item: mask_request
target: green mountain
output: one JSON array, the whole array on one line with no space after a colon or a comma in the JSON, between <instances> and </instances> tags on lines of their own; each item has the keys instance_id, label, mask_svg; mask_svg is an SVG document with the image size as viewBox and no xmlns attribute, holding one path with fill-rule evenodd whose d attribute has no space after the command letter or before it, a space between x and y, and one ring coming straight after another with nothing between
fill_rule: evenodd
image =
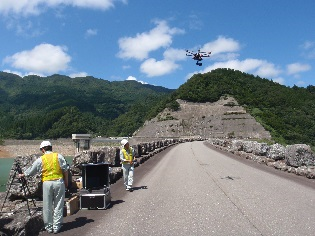
<instances>
[{"instance_id":1,"label":"green mountain","mask_svg":"<svg viewBox=\"0 0 315 236\"><path fill-rule=\"evenodd\" d=\"M71 133L91 133L95 135L115 136L120 135L124 136L132 134L145 120L147 111L153 107L162 99L175 90L155 86L142 84L135 81L129 81L111 82L101 79L91 77L75 78L59 75L53 75L48 77L28 76L22 78L16 75L0 71L0 138L27 139L48 138L71 137ZM126 117L123 120L120 116Z\"/></svg>"},{"instance_id":2,"label":"green mountain","mask_svg":"<svg viewBox=\"0 0 315 236\"><path fill-rule=\"evenodd\" d=\"M133 81L110 82L105 80L91 77L77 78L71 78L66 76L54 75L48 77L28 76L22 78L13 74L0 72L0 139L29 139L48 138L71 137L71 133L90 133L94 135L111 136L130 136L146 121L156 116L167 107L173 110L180 108L175 99L180 99L188 101L201 103L218 101L222 96L231 96L266 129L270 132L274 141L283 144L305 143L315 148L315 86L311 85L305 88L294 86L292 88L255 76L230 69L217 69L208 73L202 74L196 74L176 90L169 89L150 85L146 85Z\"/></svg>"},{"instance_id":3,"label":"green mountain","mask_svg":"<svg viewBox=\"0 0 315 236\"><path fill-rule=\"evenodd\" d=\"M217 69L211 72L203 74L196 74L176 90L172 96L174 100L178 98L193 102L213 102L218 101L221 96L233 96L241 106L245 107L248 112L271 133L274 141L284 144L292 144L303 143L315 147L315 87L311 85L306 88L301 88L294 85L292 88L281 85L272 81L230 69Z\"/></svg>"}]
</instances>

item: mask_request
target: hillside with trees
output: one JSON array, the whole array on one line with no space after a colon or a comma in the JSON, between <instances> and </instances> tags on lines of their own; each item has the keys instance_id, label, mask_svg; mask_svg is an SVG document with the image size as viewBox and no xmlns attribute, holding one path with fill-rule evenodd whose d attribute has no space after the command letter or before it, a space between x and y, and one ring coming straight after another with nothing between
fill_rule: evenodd
<instances>
[{"instance_id":1,"label":"hillside with trees","mask_svg":"<svg viewBox=\"0 0 315 236\"><path fill-rule=\"evenodd\" d=\"M147 110L154 106L162 99L175 90L155 86L142 84L135 81L120 81L110 82L106 80L89 77L75 78L59 75L53 75L48 77L28 76L22 78L16 75L0 71L0 139L27 139L71 137L71 133L90 133L95 135L110 136L125 136L130 134L145 121Z\"/></svg>"},{"instance_id":2,"label":"hillside with trees","mask_svg":"<svg viewBox=\"0 0 315 236\"><path fill-rule=\"evenodd\" d=\"M231 69L217 69L208 73L202 74L196 74L176 90L167 89L162 87L141 84L135 81L120 81L110 82L106 80L91 77L75 78L59 75L53 75L48 77L28 76L22 78L13 74L0 72L0 139L27 139L71 137L71 133L90 133L94 135L109 136L129 136L142 126L144 122L156 116L167 107L173 110L180 109L176 99L200 103L217 101L223 96L231 96L268 131L270 132L274 141L283 144L305 143L315 148L315 86L310 85L305 88L295 86L291 87L284 86L269 80Z\"/></svg>"},{"instance_id":3,"label":"hillside with trees","mask_svg":"<svg viewBox=\"0 0 315 236\"><path fill-rule=\"evenodd\" d=\"M276 142L284 144L304 143L315 147L315 87L311 85L305 88L294 86L292 88L281 85L272 81L231 69L216 69L211 72L203 74L196 74L176 90L172 96L174 100L178 98L193 102L215 102L219 100L221 96L228 95L234 97L241 106L245 107L250 114L269 131Z\"/></svg>"}]
</instances>

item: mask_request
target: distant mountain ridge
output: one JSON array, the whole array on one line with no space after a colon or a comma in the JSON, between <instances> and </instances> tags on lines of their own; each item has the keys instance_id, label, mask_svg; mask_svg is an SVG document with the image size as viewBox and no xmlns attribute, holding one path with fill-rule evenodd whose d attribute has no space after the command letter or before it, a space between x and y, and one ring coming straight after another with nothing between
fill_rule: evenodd
<instances>
[{"instance_id":1,"label":"distant mountain ridge","mask_svg":"<svg viewBox=\"0 0 315 236\"><path fill-rule=\"evenodd\" d=\"M109 82L109 81L92 77L83 77L71 78L67 76L58 75L54 75L46 77L32 76L20 77L14 74L0 72L0 111L1 135L6 138L30 139L44 137L56 138L63 137L70 137L71 133L84 132L98 133L104 135L124 135L132 133L135 128L143 123L146 115L144 112L174 90L152 85L144 84L134 81L119 81ZM137 109L136 115L139 117L133 117L137 120L131 125L119 124L124 127L118 131L110 128L114 126L120 126L113 123L117 117Z\"/></svg>"},{"instance_id":2,"label":"distant mountain ridge","mask_svg":"<svg viewBox=\"0 0 315 236\"><path fill-rule=\"evenodd\" d=\"M84 111L88 111L92 110L101 114L106 117L111 116L116 117L116 114L110 114L98 106L108 103L117 106L116 109L124 110L130 106L135 102L142 101L142 97L153 97L160 94L168 94L175 90L152 85L144 84L134 81L118 81L110 82L106 80L94 78L90 76L84 77L71 78L67 76L59 75L54 75L46 77L32 76L27 76L22 78L16 75L4 72L0 72L0 81L1 101L10 102L18 106L23 110L24 105L28 109L34 107L45 107L49 109L55 109L69 105L73 105L79 107ZM92 107L87 106L87 103L95 103Z\"/></svg>"},{"instance_id":3,"label":"distant mountain ridge","mask_svg":"<svg viewBox=\"0 0 315 236\"><path fill-rule=\"evenodd\" d=\"M48 77L28 76L22 78L13 74L0 72L0 139L8 138L23 139L54 138L70 137L72 133L90 133L94 135L111 136L131 136L135 131L140 130L143 125L155 120L156 124L166 121L175 122L182 119L171 112L181 113L185 104L194 103L192 107L196 107L218 102L221 98L235 99L236 108L243 111L239 113L230 108L220 115L210 113L208 118L206 113L199 119L189 118L184 132L177 134L185 135L203 134L205 138L208 132L214 134L215 130L229 136L242 136L238 127L246 122L263 127L271 136L272 140L281 144L294 144L303 143L315 147L315 87L310 85L305 88L294 86L292 88L284 86L267 79L230 69L217 69L204 74L196 74L175 90L149 85L144 85L135 81L119 81L112 82L91 77L75 78L59 75L53 75ZM161 132L151 126L150 135L161 136ZM166 137L177 129L172 127ZM202 119L208 119L206 125L202 124ZM227 120L233 121L229 125L224 126ZM225 104L223 108L228 108L230 104ZM246 136L254 136L247 132ZM213 121L219 116L218 122ZM252 122L254 118L256 123Z\"/></svg>"}]
</instances>

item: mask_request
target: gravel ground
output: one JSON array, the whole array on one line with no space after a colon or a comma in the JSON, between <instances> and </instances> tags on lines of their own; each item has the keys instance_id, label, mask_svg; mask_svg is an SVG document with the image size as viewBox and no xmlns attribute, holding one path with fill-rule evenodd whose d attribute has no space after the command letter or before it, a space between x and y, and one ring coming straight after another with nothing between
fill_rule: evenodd
<instances>
[{"instance_id":1,"label":"gravel ground","mask_svg":"<svg viewBox=\"0 0 315 236\"><path fill-rule=\"evenodd\" d=\"M0 146L0 158L6 158L10 157L14 158L17 156L22 156L41 153L39 149L39 146L42 141L40 140L5 140L5 141L4 145ZM59 152L60 153L65 156L73 156L75 152L75 148L74 143L71 139L59 139L57 140L52 140L51 142L53 146L53 151Z\"/></svg>"}]
</instances>

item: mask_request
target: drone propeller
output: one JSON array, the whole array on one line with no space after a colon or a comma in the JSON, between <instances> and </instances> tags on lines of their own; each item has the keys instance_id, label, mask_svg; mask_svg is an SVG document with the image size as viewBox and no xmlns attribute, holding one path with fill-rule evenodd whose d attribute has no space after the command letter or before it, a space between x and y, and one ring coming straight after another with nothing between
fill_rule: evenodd
<instances>
[{"instance_id":1,"label":"drone propeller","mask_svg":"<svg viewBox=\"0 0 315 236\"><path fill-rule=\"evenodd\" d=\"M200 56L205 57L210 57L211 52L209 53L200 53Z\"/></svg>"},{"instance_id":2,"label":"drone propeller","mask_svg":"<svg viewBox=\"0 0 315 236\"><path fill-rule=\"evenodd\" d=\"M189 53L193 54L194 52L195 51L187 50L185 51L188 53Z\"/></svg>"}]
</instances>

